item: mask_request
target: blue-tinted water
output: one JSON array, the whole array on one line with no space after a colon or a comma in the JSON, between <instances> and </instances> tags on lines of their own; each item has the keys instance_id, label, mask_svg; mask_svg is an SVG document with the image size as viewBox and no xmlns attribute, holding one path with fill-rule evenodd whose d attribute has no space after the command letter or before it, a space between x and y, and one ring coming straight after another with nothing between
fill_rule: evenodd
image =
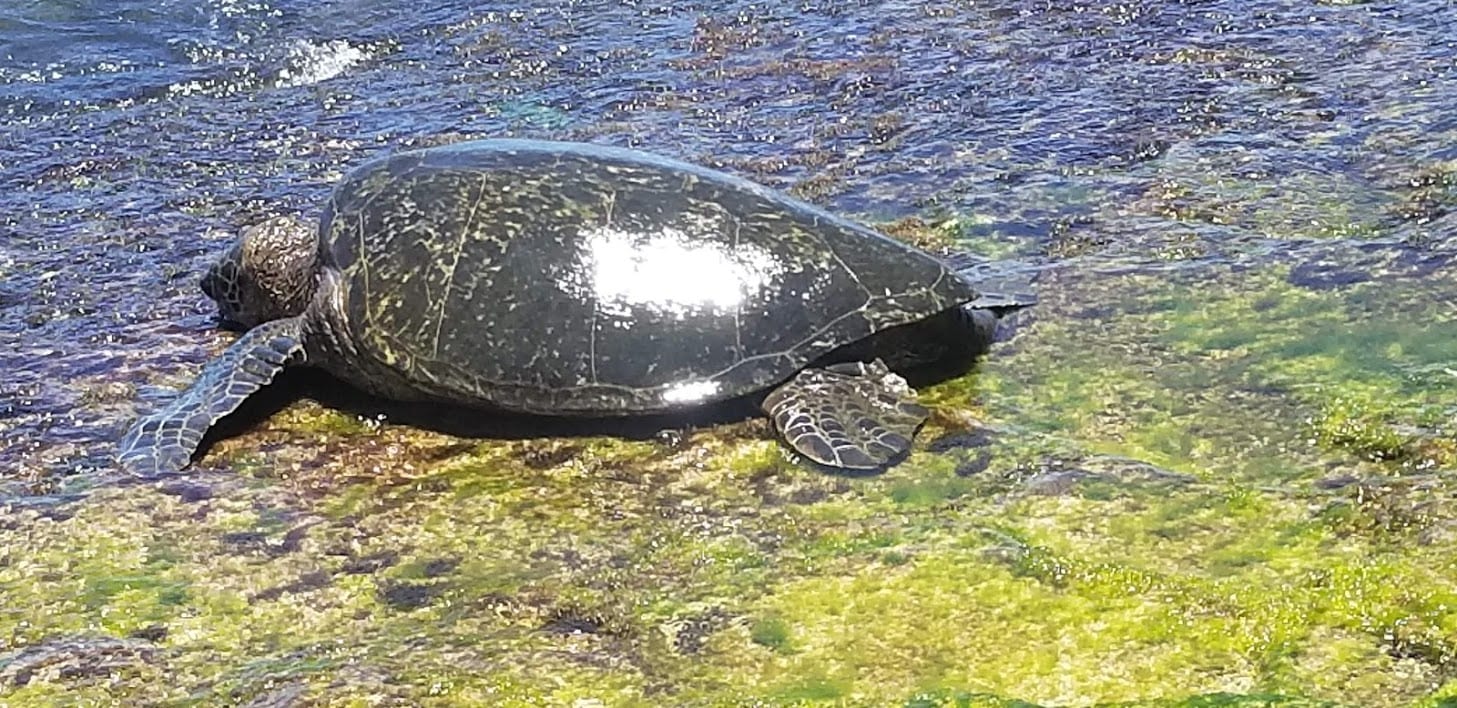
<instances>
[{"instance_id":1,"label":"blue-tinted water","mask_svg":"<svg viewBox=\"0 0 1457 708\"><path fill-rule=\"evenodd\" d=\"M732 170L868 219L975 214L982 246L1048 259L1097 258L1110 268L1154 269L1217 261L1290 257L1312 243L1376 242L1450 244L1442 198L1413 197L1428 169L1452 159L1457 82L1452 81L1456 14L1447 3L1143 2L1081 6L1010 0L964 6L926 2L686 3L592 0L564 3L456 3L235 1L10 2L0 28L0 361L7 374L0 399L1 457L21 489L42 488L107 465L108 443L136 411L166 395L227 336L217 332L195 277L238 227L275 210L309 212L345 168L384 150L471 136L556 137L644 147ZM1219 193L1229 179L1258 185L1233 204Z\"/></svg>"}]
</instances>

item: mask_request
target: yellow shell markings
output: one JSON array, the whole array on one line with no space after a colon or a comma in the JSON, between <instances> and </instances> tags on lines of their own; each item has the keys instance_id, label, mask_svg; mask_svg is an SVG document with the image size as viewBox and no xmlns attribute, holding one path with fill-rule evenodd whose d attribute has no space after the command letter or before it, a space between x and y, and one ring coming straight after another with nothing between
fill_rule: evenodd
<instances>
[{"instance_id":1,"label":"yellow shell markings","mask_svg":"<svg viewBox=\"0 0 1457 708\"><path fill-rule=\"evenodd\" d=\"M366 322L361 334L373 345L386 364L402 369L414 369L413 361L421 354L401 339L393 316L400 312L403 304L400 287L411 282L416 274L408 270L396 273L385 280L396 287L381 287L375 276L374 249L369 246L383 235L392 239L407 238L427 225L416 217L423 209L408 195L389 188L409 184L418 170L418 166L392 177L383 166L366 177L359 189L367 195L355 209L357 249L355 261L345 272L347 278L357 271L364 289L363 300ZM365 217L379 196L393 197L398 203L386 213L378 233L371 233L366 226ZM439 297L427 297L427 301L440 303L439 308L444 309L444 295L449 291L448 284ZM455 253L458 262L459 251L470 232L463 229ZM453 275L453 261L450 266L441 267L441 273L449 278ZM427 275L422 282L429 294L431 279ZM426 234L421 242L429 246L428 239L433 234Z\"/></svg>"},{"instance_id":2,"label":"yellow shell markings","mask_svg":"<svg viewBox=\"0 0 1457 708\"><path fill-rule=\"evenodd\" d=\"M444 311L459 268L461 256L467 241L471 239L474 232L473 226L486 192L486 176L483 174L478 177L479 182L475 198L472 201L469 214L454 247L444 284L436 301L435 330L432 339L432 358L438 358L441 329L445 318Z\"/></svg>"},{"instance_id":3,"label":"yellow shell markings","mask_svg":"<svg viewBox=\"0 0 1457 708\"><path fill-rule=\"evenodd\" d=\"M357 270L364 291L363 296L366 331L379 332L376 293L374 289L371 260L365 256L368 252L367 232L364 219L366 208L389 182L383 170L376 169L366 177L357 190L366 194L363 206L353 211L356 250L353 262L343 270L339 285L346 288ZM331 223L329 237L337 237L336 232L345 227ZM331 212L336 221L342 216L336 201ZM394 363L387 347L383 347L388 363ZM337 201L338 190L330 198ZM343 313L348 310L341 306L337 311Z\"/></svg>"},{"instance_id":4,"label":"yellow shell markings","mask_svg":"<svg viewBox=\"0 0 1457 708\"><path fill-rule=\"evenodd\" d=\"M455 170L421 166L388 181L406 185L418 170L434 170L477 180L476 193L470 200L469 216L460 229L453 248L446 248L451 260L437 270L443 284L438 292L430 286L434 277L425 278L426 300L435 312L434 317L422 317L412 323L419 336L411 338L397 320L404 304L400 288L389 288L389 295L372 288L367 290L364 298L371 325L362 334L387 363L431 383L440 383L439 367L449 368L457 379L476 380L480 378L440 360L440 344L450 299L465 274L460 272L465 249L471 242L496 241L502 250L493 263L487 263L472 273L471 284L500 269L513 238L531 220L514 207L499 204L492 210L498 235L481 228L480 213L487 198L488 174L472 170ZM387 235L393 237L420 229L416 217L425 212L417 205L389 212L397 218L381 228ZM358 236L361 245L358 265L366 275L372 273L365 244L380 235L365 233L362 218ZM459 199L436 204L434 211L443 214L459 207ZM414 273L406 271L394 275L394 283L408 283ZM443 235L436 229L421 243L433 251L433 238ZM373 195L359 207L361 214L367 212L373 200ZM437 366L417 366L415 361L433 361ZM486 313L476 315L477 322L484 322ZM425 328L433 326L433 330L427 333Z\"/></svg>"}]
</instances>

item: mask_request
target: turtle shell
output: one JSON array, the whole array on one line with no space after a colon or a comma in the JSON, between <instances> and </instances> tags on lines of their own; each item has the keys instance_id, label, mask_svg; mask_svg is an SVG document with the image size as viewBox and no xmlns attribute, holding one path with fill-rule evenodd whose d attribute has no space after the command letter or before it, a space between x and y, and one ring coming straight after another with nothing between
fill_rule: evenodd
<instances>
[{"instance_id":1,"label":"turtle shell","mask_svg":"<svg viewBox=\"0 0 1457 708\"><path fill-rule=\"evenodd\" d=\"M335 336L348 339L351 356L393 369L407 385L431 396L537 413L606 414L665 411L750 394L781 382L827 352L890 327L913 322L973 299L977 293L932 256L760 185L706 168L631 150L572 143L486 140L408 152L367 163L349 174L333 193L322 220L322 264L337 271Z\"/></svg>"}]
</instances>

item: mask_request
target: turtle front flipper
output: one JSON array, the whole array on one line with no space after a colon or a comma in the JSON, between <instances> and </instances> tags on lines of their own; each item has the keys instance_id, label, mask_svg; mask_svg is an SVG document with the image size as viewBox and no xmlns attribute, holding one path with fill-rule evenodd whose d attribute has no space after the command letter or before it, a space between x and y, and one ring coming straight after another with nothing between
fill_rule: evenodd
<instances>
[{"instance_id":1,"label":"turtle front flipper","mask_svg":"<svg viewBox=\"0 0 1457 708\"><path fill-rule=\"evenodd\" d=\"M218 358L205 365L197 380L166 407L138 420L120 442L117 458L123 468L131 473L144 476L178 471L186 467L208 429L220 419L233 411L250 395L273 380L284 367L302 361L302 318L293 317L263 323L247 332Z\"/></svg>"},{"instance_id":2,"label":"turtle front flipper","mask_svg":"<svg viewBox=\"0 0 1457 708\"><path fill-rule=\"evenodd\" d=\"M915 392L878 359L873 362L838 364L823 368L804 370L769 394L762 405L785 441L797 451L814 462L837 468L867 470L883 468L909 452L913 436L930 412L914 400Z\"/></svg>"}]
</instances>

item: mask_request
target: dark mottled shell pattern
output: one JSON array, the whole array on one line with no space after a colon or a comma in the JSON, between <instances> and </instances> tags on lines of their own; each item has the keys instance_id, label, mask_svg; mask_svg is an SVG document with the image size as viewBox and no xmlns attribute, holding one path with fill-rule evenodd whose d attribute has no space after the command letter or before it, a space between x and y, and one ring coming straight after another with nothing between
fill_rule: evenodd
<instances>
[{"instance_id":1,"label":"dark mottled shell pattern","mask_svg":"<svg viewBox=\"0 0 1457 708\"><path fill-rule=\"evenodd\" d=\"M829 351L892 326L913 322L975 298L975 291L933 257L805 203L728 174L634 151L575 144L488 140L403 153L366 164L348 175L330 199L322 224L321 255L326 266L337 269L344 329L357 355L379 360L424 392L523 411L578 414L664 411L743 395L776 385Z\"/></svg>"}]
</instances>

